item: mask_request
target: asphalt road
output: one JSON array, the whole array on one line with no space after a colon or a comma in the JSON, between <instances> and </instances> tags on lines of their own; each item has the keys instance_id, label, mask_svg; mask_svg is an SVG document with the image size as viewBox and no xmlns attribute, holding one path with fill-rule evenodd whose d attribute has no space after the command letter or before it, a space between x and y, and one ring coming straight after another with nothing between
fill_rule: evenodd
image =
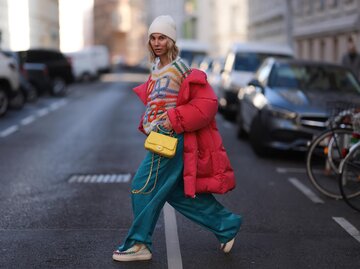
<instances>
[{"instance_id":1,"label":"asphalt road","mask_svg":"<svg viewBox=\"0 0 360 269\"><path fill-rule=\"evenodd\" d=\"M237 140L233 125L218 115L218 125L237 177L237 188L229 194L217 197L222 203L235 212L243 216L244 222L231 253L227 256L219 251L219 244L213 235L176 213L175 223L171 218L172 211L169 207L160 217L153 236L154 251L152 262L117 263L111 260L112 251L123 239L132 220L132 213L129 193L131 179L145 154L143 147L144 136L137 131L138 121L143 110L142 104L130 89L147 76L130 74L105 76L103 82L73 85L69 96L62 98L41 98L37 104L27 104L22 111L10 111L0 122L0 268L172 268L217 268L360 268L360 215L349 208L341 201L336 201L320 196L310 185L306 177L303 154L277 154L265 159L256 156L246 140ZM301 189L313 190L315 196L305 195ZM172 254L175 246L182 255ZM169 229L165 235L165 228Z\"/></svg>"}]
</instances>

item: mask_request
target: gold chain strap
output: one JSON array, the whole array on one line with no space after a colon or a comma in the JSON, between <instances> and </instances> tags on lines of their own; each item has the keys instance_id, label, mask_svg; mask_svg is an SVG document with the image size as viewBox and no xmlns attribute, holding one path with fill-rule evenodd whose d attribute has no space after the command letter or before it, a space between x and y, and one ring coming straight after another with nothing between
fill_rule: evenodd
<instances>
[{"instance_id":1,"label":"gold chain strap","mask_svg":"<svg viewBox=\"0 0 360 269\"><path fill-rule=\"evenodd\" d=\"M147 186L151 178L153 168L154 160L154 156L155 154L153 152L152 157L152 161L150 169L149 175L145 184L141 189L137 190L132 190L131 192L134 194L148 194L152 192L155 189L158 177L158 174L160 166L160 162L162 157L160 155L159 157L157 166L156 175L153 187L152 186L151 190L145 192L144 190Z\"/></svg>"}]
</instances>

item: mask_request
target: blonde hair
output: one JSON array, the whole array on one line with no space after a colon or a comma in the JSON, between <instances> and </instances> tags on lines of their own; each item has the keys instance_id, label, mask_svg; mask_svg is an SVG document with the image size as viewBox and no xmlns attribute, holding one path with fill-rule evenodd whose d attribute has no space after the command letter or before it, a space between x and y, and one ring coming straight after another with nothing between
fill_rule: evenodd
<instances>
[{"instance_id":1,"label":"blonde hair","mask_svg":"<svg viewBox=\"0 0 360 269\"><path fill-rule=\"evenodd\" d=\"M179 49L175 43L171 38L166 37L167 39L167 48L168 50L167 55L170 62L174 61L177 57L179 54ZM154 64L157 57L152 48L150 42L150 40L148 40L147 46L149 53L149 61Z\"/></svg>"}]
</instances>

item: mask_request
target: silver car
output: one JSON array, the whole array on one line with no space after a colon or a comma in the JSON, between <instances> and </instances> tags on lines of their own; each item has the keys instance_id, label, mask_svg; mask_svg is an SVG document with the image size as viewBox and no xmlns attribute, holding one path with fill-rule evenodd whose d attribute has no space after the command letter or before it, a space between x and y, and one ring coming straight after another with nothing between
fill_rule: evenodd
<instances>
[{"instance_id":1,"label":"silver car","mask_svg":"<svg viewBox=\"0 0 360 269\"><path fill-rule=\"evenodd\" d=\"M269 148L284 150L305 150L308 142L315 135L326 128L326 124L329 117L330 109L329 104L340 102L360 104L360 83L349 69L338 65L315 62L286 59L279 59L269 58L264 61L257 71L253 80L249 82L248 86L240 89L238 96L239 104L237 116L237 131L239 137L249 133L250 143L257 154L262 155L266 154Z\"/></svg>"}]
</instances>

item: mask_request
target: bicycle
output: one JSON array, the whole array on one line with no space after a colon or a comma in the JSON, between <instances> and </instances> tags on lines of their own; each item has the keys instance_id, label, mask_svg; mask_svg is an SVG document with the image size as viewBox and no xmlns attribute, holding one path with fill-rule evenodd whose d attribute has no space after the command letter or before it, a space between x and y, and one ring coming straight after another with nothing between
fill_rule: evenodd
<instances>
[{"instance_id":1,"label":"bicycle","mask_svg":"<svg viewBox=\"0 0 360 269\"><path fill-rule=\"evenodd\" d=\"M310 143L306 159L306 166L307 174L313 186L321 193L329 197L337 199L342 199L342 197L338 184L339 167L342 160L345 158L353 140L353 132L351 120L355 110L354 108L355 104L345 103L333 102L328 104L331 109L334 116L329 118L327 125L328 129L319 135Z\"/></svg>"},{"instance_id":2,"label":"bicycle","mask_svg":"<svg viewBox=\"0 0 360 269\"><path fill-rule=\"evenodd\" d=\"M339 188L342 196L345 202L352 208L359 212L360 212L360 113L353 114L353 125L354 133L357 134L357 142L349 148L349 152L346 156L341 162L339 168Z\"/></svg>"}]
</instances>

